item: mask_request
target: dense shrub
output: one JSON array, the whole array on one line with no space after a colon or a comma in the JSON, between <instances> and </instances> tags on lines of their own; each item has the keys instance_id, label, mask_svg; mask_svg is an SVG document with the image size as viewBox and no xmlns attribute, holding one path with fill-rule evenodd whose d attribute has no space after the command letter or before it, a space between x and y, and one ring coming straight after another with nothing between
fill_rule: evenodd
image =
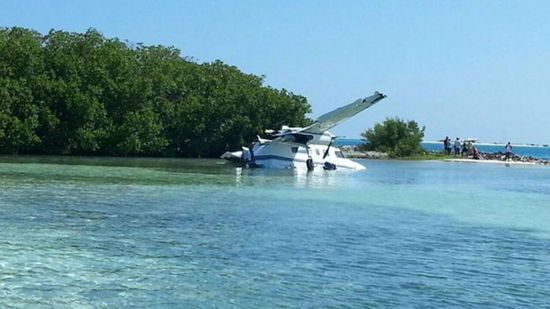
<instances>
[{"instance_id":1,"label":"dense shrub","mask_svg":"<svg viewBox=\"0 0 550 309\"><path fill-rule=\"evenodd\" d=\"M424 135L425 128L420 129L418 125L415 121L405 121L398 118L388 118L382 123L378 123L372 128L367 130L361 134L367 141L362 147L367 150L385 152L394 157L403 157L423 153L424 151L420 144Z\"/></svg>"},{"instance_id":2,"label":"dense shrub","mask_svg":"<svg viewBox=\"0 0 550 309\"><path fill-rule=\"evenodd\" d=\"M136 45L132 47L116 38L107 38L92 28L83 34L52 30L46 36L26 28L0 28L0 153L94 154L117 155L218 156L227 149L233 149L251 140L266 128L277 128L284 124L292 126L303 126L309 121L305 115L311 109L305 97L263 85L263 77L243 73L237 68L218 61L199 64L181 55L180 51L172 47Z\"/></svg>"}]
</instances>

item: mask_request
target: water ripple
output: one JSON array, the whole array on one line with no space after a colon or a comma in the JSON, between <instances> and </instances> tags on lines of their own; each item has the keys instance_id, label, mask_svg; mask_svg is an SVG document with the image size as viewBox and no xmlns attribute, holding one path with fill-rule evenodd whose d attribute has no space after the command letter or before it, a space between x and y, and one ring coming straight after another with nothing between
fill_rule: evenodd
<instances>
[{"instance_id":1,"label":"water ripple","mask_svg":"<svg viewBox=\"0 0 550 309\"><path fill-rule=\"evenodd\" d=\"M112 308L118 307L177 308L337 307L348 308L381 307L427 307L538 308L547 306L550 298L550 243L544 233L549 213L544 185L537 189L536 182L549 183L550 177L538 172L524 172L522 179L532 189L503 192L494 185L494 179L505 178L509 170L488 170L489 178L479 174L475 186L441 173L442 165L413 163L408 171L405 163L375 163L366 174L331 174L328 179L312 181L301 176L255 173L240 178L225 169L212 173L210 168L193 167L188 174L181 169L93 166L65 166L34 163L30 165L12 163L0 166L0 230L0 307ZM469 174L471 170L453 172ZM412 173L400 179L401 173Z\"/></svg>"}]
</instances>

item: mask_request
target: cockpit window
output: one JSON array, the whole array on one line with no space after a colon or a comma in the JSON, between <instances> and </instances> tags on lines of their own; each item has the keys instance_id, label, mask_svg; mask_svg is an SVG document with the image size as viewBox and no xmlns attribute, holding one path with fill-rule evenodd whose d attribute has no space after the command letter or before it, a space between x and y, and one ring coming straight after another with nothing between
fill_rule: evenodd
<instances>
[{"instance_id":1,"label":"cockpit window","mask_svg":"<svg viewBox=\"0 0 550 309\"><path fill-rule=\"evenodd\" d=\"M335 151L335 155L340 158L345 158L344 154L340 151Z\"/></svg>"}]
</instances>

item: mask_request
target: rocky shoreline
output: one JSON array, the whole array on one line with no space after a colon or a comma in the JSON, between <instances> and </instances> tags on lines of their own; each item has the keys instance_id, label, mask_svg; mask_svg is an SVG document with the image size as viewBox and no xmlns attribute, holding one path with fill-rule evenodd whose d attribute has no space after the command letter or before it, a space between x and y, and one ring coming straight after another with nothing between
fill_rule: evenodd
<instances>
[{"instance_id":1,"label":"rocky shoreline","mask_svg":"<svg viewBox=\"0 0 550 309\"><path fill-rule=\"evenodd\" d=\"M390 155L384 152L369 151L365 151L359 150L358 146L342 146L338 148L340 148L347 158L373 159L390 159Z\"/></svg>"},{"instance_id":2,"label":"rocky shoreline","mask_svg":"<svg viewBox=\"0 0 550 309\"><path fill-rule=\"evenodd\" d=\"M545 160L529 156L521 156L516 154L512 154L509 161L506 161L506 157L505 153L499 152L495 153L480 153L481 158L479 159L482 160L493 160L509 162L515 162L530 163L540 165L550 165L550 160Z\"/></svg>"},{"instance_id":3,"label":"rocky shoreline","mask_svg":"<svg viewBox=\"0 0 550 309\"><path fill-rule=\"evenodd\" d=\"M383 152L369 151L361 151L354 149L346 149L343 147L341 147L342 152L344 153L347 158L351 158L372 159L390 159L390 158L388 154ZM348 147L350 146L346 146L344 147Z\"/></svg>"},{"instance_id":4,"label":"rocky shoreline","mask_svg":"<svg viewBox=\"0 0 550 309\"><path fill-rule=\"evenodd\" d=\"M515 154L512 155L508 161L506 161L506 155L502 152L498 152L496 153L479 153L479 159L475 159L471 156L453 156L455 155L443 156L440 158L447 161L470 162L479 162L502 163L522 164L539 165L550 165L550 161L529 156L522 156ZM359 147L349 146L344 146L340 148L348 158L373 159L390 159L390 157L387 153L372 151L362 151L357 148ZM428 152L428 154L438 155L442 155L442 152Z\"/></svg>"}]
</instances>

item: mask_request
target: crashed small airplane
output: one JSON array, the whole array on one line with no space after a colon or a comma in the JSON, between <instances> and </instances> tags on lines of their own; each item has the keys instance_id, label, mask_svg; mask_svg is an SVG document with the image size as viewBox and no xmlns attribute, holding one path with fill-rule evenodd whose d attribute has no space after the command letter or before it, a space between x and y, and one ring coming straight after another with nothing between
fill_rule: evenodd
<instances>
[{"instance_id":1,"label":"crashed small airplane","mask_svg":"<svg viewBox=\"0 0 550 309\"><path fill-rule=\"evenodd\" d=\"M294 168L312 170L319 168L327 170L342 169L361 170L366 168L362 165L349 159L345 158L341 150L333 146L335 138L328 130L340 124L386 97L383 93L376 92L371 96L360 99L321 116L311 125L303 128L283 126L279 131L266 130L266 133L271 133L274 139L263 139L258 136L256 141L252 143L251 147L242 147L241 151L223 153L221 158L236 162L247 167L259 167L285 169Z\"/></svg>"}]
</instances>

